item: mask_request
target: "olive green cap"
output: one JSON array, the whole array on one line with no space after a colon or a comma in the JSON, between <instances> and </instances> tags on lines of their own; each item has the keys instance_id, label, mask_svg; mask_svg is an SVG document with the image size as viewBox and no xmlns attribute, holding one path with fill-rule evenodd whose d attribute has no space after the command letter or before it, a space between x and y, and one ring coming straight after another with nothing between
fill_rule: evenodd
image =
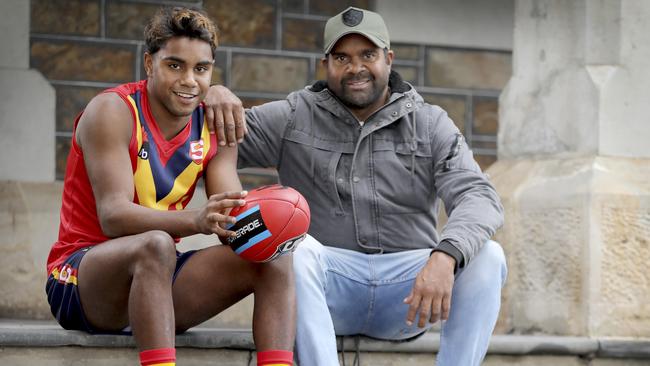
<instances>
[{"instance_id":1,"label":"olive green cap","mask_svg":"<svg viewBox=\"0 0 650 366\"><path fill-rule=\"evenodd\" d=\"M354 7L350 7L328 20L325 26L324 35L324 53L328 54L339 39L346 35L354 33L363 35L380 48L390 48L390 42L387 28L382 17L377 13Z\"/></svg>"}]
</instances>

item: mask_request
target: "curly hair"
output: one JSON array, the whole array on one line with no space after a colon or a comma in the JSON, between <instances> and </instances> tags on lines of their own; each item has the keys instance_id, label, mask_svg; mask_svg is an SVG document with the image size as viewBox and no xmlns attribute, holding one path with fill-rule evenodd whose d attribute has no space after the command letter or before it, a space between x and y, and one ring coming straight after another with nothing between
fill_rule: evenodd
<instances>
[{"instance_id":1,"label":"curly hair","mask_svg":"<svg viewBox=\"0 0 650 366\"><path fill-rule=\"evenodd\" d=\"M209 44L211 48L213 57L215 56L218 43L217 36L217 26L202 10L179 7L162 7L154 16L146 26L144 30L145 41L147 52L152 55L161 49L170 38L177 37L186 37L203 40Z\"/></svg>"}]
</instances>

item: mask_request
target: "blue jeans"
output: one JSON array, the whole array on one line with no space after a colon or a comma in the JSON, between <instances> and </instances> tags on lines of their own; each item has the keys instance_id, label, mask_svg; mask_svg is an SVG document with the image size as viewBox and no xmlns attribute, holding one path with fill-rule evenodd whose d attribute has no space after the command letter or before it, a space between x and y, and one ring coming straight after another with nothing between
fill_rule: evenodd
<instances>
[{"instance_id":1,"label":"blue jeans","mask_svg":"<svg viewBox=\"0 0 650 366\"><path fill-rule=\"evenodd\" d=\"M411 291L415 277L428 260L431 250L425 249L378 255L370 255L348 250L324 246L308 235L295 251L293 260L296 280L297 310L296 356L299 366L324 366L339 365L338 361L335 335L363 335L379 339L396 340L408 339L421 333L433 325L428 323L425 329L417 327L417 319L411 327L406 325L408 306L402 302ZM440 346L436 366L479 365L484 357L496 322L500 306L501 290L507 274L505 258L502 248L496 242L488 241L472 261L455 278L449 319L442 324Z\"/></svg>"}]
</instances>

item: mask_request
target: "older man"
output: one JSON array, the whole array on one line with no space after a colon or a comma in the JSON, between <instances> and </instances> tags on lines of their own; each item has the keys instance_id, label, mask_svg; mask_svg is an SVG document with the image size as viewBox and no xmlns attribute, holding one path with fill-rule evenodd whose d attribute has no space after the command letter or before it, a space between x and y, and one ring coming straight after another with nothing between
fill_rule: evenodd
<instances>
[{"instance_id":1,"label":"older man","mask_svg":"<svg viewBox=\"0 0 650 366\"><path fill-rule=\"evenodd\" d=\"M423 333L439 320L443 320L437 365L478 365L484 357L499 312L501 288L507 273L503 251L497 243L489 240L503 221L503 211L497 194L475 161L461 133L440 107L427 104L412 86L391 70L394 54L390 49L389 34L381 16L373 12L351 7L328 20L325 28L323 65L327 72L327 79L290 94L286 100L268 103L251 109L246 115L249 133L239 148L239 167L276 167L282 183L300 191L309 202L312 214L310 235L297 249L294 258L298 315L297 324L296 352L300 365L338 365L335 335L364 335L385 340L407 340ZM436 230L440 201L444 202L449 220L439 234ZM221 89L212 91L206 100L209 104L233 97Z\"/></svg>"}]
</instances>

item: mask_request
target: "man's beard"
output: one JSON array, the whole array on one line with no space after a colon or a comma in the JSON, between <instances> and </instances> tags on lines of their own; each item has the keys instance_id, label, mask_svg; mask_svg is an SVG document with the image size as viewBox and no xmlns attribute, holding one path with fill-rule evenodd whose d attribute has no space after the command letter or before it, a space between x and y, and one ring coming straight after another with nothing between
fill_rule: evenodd
<instances>
[{"instance_id":1,"label":"man's beard","mask_svg":"<svg viewBox=\"0 0 650 366\"><path fill-rule=\"evenodd\" d=\"M381 96L386 85L378 85L377 79L372 75L367 72L362 72L355 75L341 79L340 94L336 96L347 106L353 109L363 109L375 103ZM353 81L365 80L369 80L370 86L370 90L361 92L354 92L349 90L348 82Z\"/></svg>"}]
</instances>

